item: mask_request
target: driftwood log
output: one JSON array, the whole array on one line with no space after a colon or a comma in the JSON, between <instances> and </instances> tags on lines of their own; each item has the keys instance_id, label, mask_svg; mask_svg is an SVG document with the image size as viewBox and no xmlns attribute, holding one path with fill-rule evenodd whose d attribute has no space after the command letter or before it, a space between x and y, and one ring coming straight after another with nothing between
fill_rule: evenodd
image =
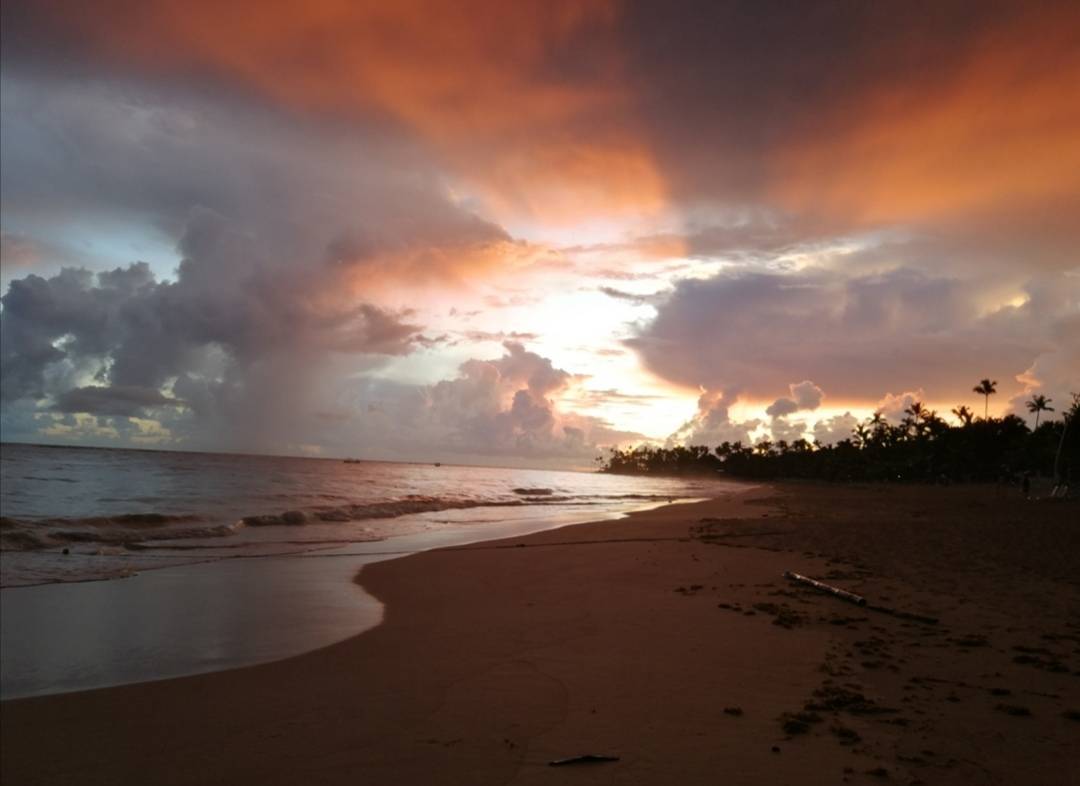
<instances>
[{"instance_id":1,"label":"driftwood log","mask_svg":"<svg viewBox=\"0 0 1080 786\"><path fill-rule=\"evenodd\" d=\"M783 575L788 579L809 586L818 591L829 594L860 606L866 606L867 602L865 598L856 594L827 584L803 575L789 571L786 571Z\"/></svg>"},{"instance_id":2,"label":"driftwood log","mask_svg":"<svg viewBox=\"0 0 1080 786\"><path fill-rule=\"evenodd\" d=\"M785 571L783 575L788 579L865 608L869 610L890 615L899 618L934 625L939 622L938 618L903 611L884 606L869 604L866 598L859 595L791 571Z\"/></svg>"}]
</instances>

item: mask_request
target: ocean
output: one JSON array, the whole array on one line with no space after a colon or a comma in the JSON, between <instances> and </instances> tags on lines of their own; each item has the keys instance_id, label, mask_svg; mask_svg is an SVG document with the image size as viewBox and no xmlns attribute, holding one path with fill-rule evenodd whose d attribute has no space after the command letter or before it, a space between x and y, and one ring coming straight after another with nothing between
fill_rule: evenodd
<instances>
[{"instance_id":1,"label":"ocean","mask_svg":"<svg viewBox=\"0 0 1080 786\"><path fill-rule=\"evenodd\" d=\"M0 693L5 698L119 684L244 665L285 657L330 644L378 624L382 607L352 581L364 564L433 548L514 536L575 523L610 518L660 504L716 496L745 486L719 480L625 477L597 473L281 457L2 444L0 452Z\"/></svg>"}]
</instances>

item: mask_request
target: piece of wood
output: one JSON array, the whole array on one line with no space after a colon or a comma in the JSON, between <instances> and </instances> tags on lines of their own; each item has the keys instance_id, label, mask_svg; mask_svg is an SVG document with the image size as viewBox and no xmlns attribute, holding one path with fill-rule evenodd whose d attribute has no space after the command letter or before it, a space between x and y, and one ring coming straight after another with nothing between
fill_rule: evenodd
<instances>
[{"instance_id":1,"label":"piece of wood","mask_svg":"<svg viewBox=\"0 0 1080 786\"><path fill-rule=\"evenodd\" d=\"M810 587L816 590L880 613L884 613L899 618L933 625L938 624L939 620L933 617L903 611L883 606L869 604L864 597L797 573L785 570L784 577L788 579Z\"/></svg>"},{"instance_id":2,"label":"piece of wood","mask_svg":"<svg viewBox=\"0 0 1080 786\"><path fill-rule=\"evenodd\" d=\"M824 583L803 575L789 571L785 571L784 577L788 579L811 587L816 590L829 594L860 606L866 606L867 602L865 598L856 594Z\"/></svg>"}]
</instances>

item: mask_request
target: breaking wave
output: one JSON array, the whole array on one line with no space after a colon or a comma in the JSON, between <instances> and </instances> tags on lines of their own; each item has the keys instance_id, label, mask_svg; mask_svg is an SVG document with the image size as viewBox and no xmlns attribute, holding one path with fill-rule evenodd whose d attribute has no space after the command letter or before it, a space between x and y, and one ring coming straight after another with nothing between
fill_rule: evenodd
<instances>
[{"instance_id":1,"label":"breaking wave","mask_svg":"<svg viewBox=\"0 0 1080 786\"><path fill-rule=\"evenodd\" d=\"M497 500L463 499L417 496L402 499L334 506L322 506L309 511L291 510L278 514L264 514L245 517L240 520L244 526L296 526L316 522L330 523L392 518L406 515L447 510L483 507L511 507L529 504L523 500Z\"/></svg>"},{"instance_id":2,"label":"breaking wave","mask_svg":"<svg viewBox=\"0 0 1080 786\"><path fill-rule=\"evenodd\" d=\"M193 515L173 515L150 513L139 513L104 517L66 518L23 520L7 517L0 518L0 551L26 551L52 548L70 544L93 543L120 546L127 546L148 541L216 537L232 535L238 527L234 524L208 524L200 526L168 526L184 523L201 522L203 518Z\"/></svg>"},{"instance_id":3,"label":"breaking wave","mask_svg":"<svg viewBox=\"0 0 1080 786\"><path fill-rule=\"evenodd\" d=\"M393 518L424 513L475 508L505 508L542 505L598 505L608 501L629 500L666 500L667 496L651 494L579 495L556 495L552 489L522 487L511 490L515 496L497 499L414 495L394 499L287 510L279 513L261 513L244 516L227 523L213 522L195 514L134 513L76 518L19 519L10 517L0 518L0 551L29 551L61 547L70 544L101 544L137 549L150 542L228 537L245 528L279 527L296 527L313 524L329 524Z\"/></svg>"}]
</instances>

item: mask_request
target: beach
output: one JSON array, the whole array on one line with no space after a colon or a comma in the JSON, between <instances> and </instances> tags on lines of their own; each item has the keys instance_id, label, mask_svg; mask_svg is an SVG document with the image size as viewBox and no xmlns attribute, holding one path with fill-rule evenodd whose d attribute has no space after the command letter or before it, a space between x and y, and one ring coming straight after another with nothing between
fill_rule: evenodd
<instances>
[{"instance_id":1,"label":"beach","mask_svg":"<svg viewBox=\"0 0 1080 786\"><path fill-rule=\"evenodd\" d=\"M366 566L356 580L386 607L382 624L366 633L305 655L258 666L150 683L2 703L2 772L4 784L421 783L426 784L553 783L1075 783L1080 774L1080 581L1074 573L1080 551L1076 504L1024 501L1016 491L986 487L904 487L782 484L705 502L668 506L626 517L416 555ZM882 611L848 603L785 580L785 570L809 575L863 596ZM585 754L618 757L618 761L551 767L548 762Z\"/></svg>"}]
</instances>

